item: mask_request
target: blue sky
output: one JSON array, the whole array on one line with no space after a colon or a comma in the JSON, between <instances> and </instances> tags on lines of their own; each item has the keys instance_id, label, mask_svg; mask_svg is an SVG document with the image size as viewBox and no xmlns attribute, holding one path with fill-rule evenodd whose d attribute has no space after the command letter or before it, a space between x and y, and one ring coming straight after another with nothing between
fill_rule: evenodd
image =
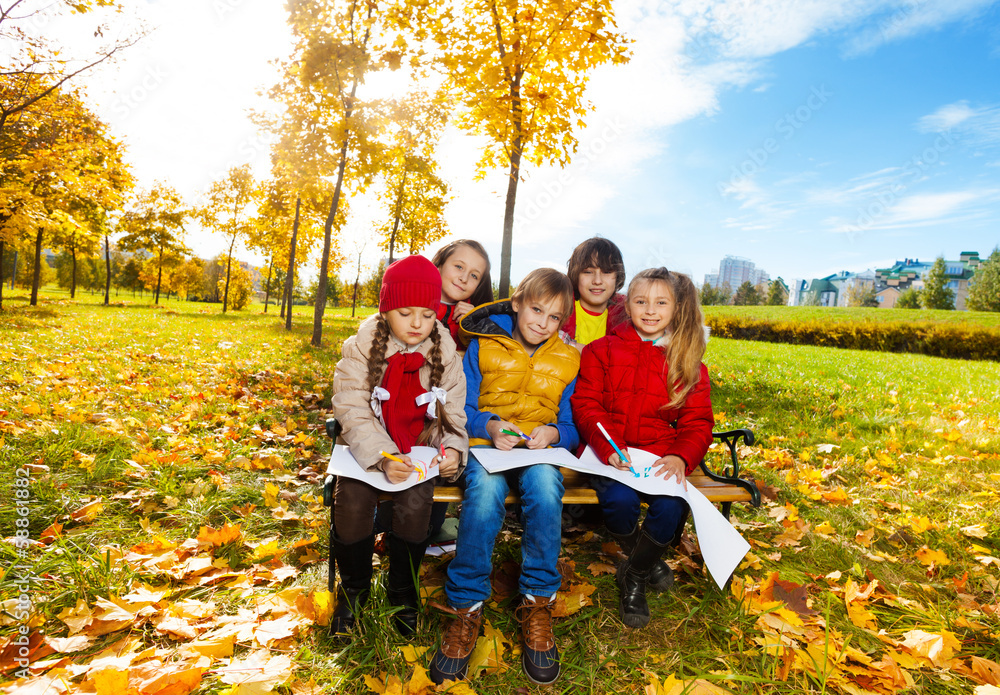
<instances>
[{"instance_id":1,"label":"blue sky","mask_svg":"<svg viewBox=\"0 0 1000 695\"><path fill-rule=\"evenodd\" d=\"M576 243L596 233L612 239L624 250L628 272L662 264L692 274L698 284L725 254L741 255L785 280L882 267L902 257L954 257L968 249L987 254L1000 243L1000 0L616 0L618 26L634 39L632 60L627 66L601 68L587 90L595 108L569 168L527 167L519 189L514 240L513 280L540 264L562 267ZM263 176L267 170L267 142L247 120L247 107L261 104L254 91L276 81L270 61L289 52L281 7L275 0L175 0L169 5L138 2L136 12L157 29L114 66L94 75L87 86L101 113L124 140L142 185L165 179L194 200L229 167L249 160ZM492 172L482 181L473 180L480 143L459 131L448 131L439 153L454 196L446 214L453 235L482 240L498 268L506 172ZM357 200L343 246L348 249L374 227L372 212ZM188 242L202 256L219 252L223 241L195 228ZM373 264L380 255L370 243L365 257Z\"/></svg>"},{"instance_id":2,"label":"blue sky","mask_svg":"<svg viewBox=\"0 0 1000 695\"><path fill-rule=\"evenodd\" d=\"M949 259L968 249L987 254L1000 243L1000 7L981 2L959 14L905 30L935 8L928 2L890 6L825 31L818 27L806 31L807 38L779 51L775 48L796 41L779 31L740 55L723 42L687 37L683 54L697 57L688 73L708 73L722 64L731 69L731 81L709 75L700 77L715 99L706 99L700 112L648 130L642 135L652 155L634 159L625 176L608 180L615 191L597 212L577 225L579 237L592 229L621 243L630 272L658 262L690 272L699 283L725 253L748 257L775 277L810 279L839 271L881 267L903 257L933 258L942 253Z\"/></svg>"}]
</instances>

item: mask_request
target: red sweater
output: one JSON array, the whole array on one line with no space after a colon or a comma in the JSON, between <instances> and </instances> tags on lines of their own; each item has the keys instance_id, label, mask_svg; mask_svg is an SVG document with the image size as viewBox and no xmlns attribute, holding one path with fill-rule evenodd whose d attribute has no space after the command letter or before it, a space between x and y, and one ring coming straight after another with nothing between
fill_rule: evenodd
<instances>
[{"instance_id":1,"label":"red sweater","mask_svg":"<svg viewBox=\"0 0 1000 695\"><path fill-rule=\"evenodd\" d=\"M677 455L686 462L686 475L696 469L711 444L714 421L710 398L710 386L707 368L701 364L701 378L680 408L660 409L668 401L667 382L667 363L663 348L641 340L631 323L620 324L612 333L584 347L575 390L571 400L574 418L583 440L593 448L601 460L606 462L614 450L596 426L600 422L619 446L625 445L643 449L659 456Z\"/></svg>"}]
</instances>

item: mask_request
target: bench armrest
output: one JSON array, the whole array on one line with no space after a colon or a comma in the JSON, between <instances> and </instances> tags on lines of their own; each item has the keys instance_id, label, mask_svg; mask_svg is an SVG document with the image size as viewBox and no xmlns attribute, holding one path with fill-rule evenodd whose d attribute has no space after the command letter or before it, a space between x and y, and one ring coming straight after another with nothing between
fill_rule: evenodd
<instances>
[{"instance_id":1,"label":"bench armrest","mask_svg":"<svg viewBox=\"0 0 1000 695\"><path fill-rule=\"evenodd\" d=\"M741 440L743 444L748 446L753 444L755 440L753 432L748 429L738 429L733 431L721 432L713 432L713 437L728 446L732 468L726 467L719 474L710 470L703 459L700 463L700 468L707 477L718 482L734 485L746 490L751 495L751 504L756 507L760 507L761 501L760 493L754 482L739 477L740 467L738 452L738 446Z\"/></svg>"}]
</instances>

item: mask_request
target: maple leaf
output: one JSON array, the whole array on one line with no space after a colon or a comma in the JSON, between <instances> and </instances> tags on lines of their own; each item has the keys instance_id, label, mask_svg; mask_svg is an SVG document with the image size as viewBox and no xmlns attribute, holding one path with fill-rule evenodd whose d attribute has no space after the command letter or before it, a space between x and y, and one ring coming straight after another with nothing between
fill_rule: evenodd
<instances>
[{"instance_id":1,"label":"maple leaf","mask_svg":"<svg viewBox=\"0 0 1000 695\"><path fill-rule=\"evenodd\" d=\"M233 685L229 695L261 695L272 691L276 685L281 684L290 677L292 670L292 661L287 655L281 654L271 656L268 650L257 650L249 654L243 659L232 659L228 665L215 670L222 682Z\"/></svg>"},{"instance_id":2,"label":"maple leaf","mask_svg":"<svg viewBox=\"0 0 1000 695\"><path fill-rule=\"evenodd\" d=\"M826 501L833 504L849 505L853 503L843 488L837 488L829 492L822 493L821 497Z\"/></svg>"},{"instance_id":3,"label":"maple leaf","mask_svg":"<svg viewBox=\"0 0 1000 695\"><path fill-rule=\"evenodd\" d=\"M588 571L594 576L599 576L607 574L612 574L616 572L616 567L606 563L594 562L587 566Z\"/></svg>"},{"instance_id":4,"label":"maple leaf","mask_svg":"<svg viewBox=\"0 0 1000 695\"><path fill-rule=\"evenodd\" d=\"M475 647L470 655L468 670L469 678L474 678L483 668L488 673L498 672L507 668L502 656L511 648L511 642L487 620L483 629L483 635L479 637Z\"/></svg>"},{"instance_id":5,"label":"maple leaf","mask_svg":"<svg viewBox=\"0 0 1000 695\"><path fill-rule=\"evenodd\" d=\"M189 663L182 663L174 665L164 665L157 668L155 674L140 683L138 690L143 695L186 695L192 692L200 686L203 675L208 669L211 660L203 657L193 664Z\"/></svg>"},{"instance_id":6,"label":"maple leaf","mask_svg":"<svg viewBox=\"0 0 1000 695\"><path fill-rule=\"evenodd\" d=\"M90 523L100 515L103 510L103 503L100 497L89 502L71 513L71 518L76 521L83 523Z\"/></svg>"},{"instance_id":7,"label":"maple leaf","mask_svg":"<svg viewBox=\"0 0 1000 695\"><path fill-rule=\"evenodd\" d=\"M586 606L592 605L593 603L590 597L596 590L596 586L585 583L571 585L567 591L559 591L556 596L554 609L552 615L557 618L566 617L577 612Z\"/></svg>"},{"instance_id":8,"label":"maple leaf","mask_svg":"<svg viewBox=\"0 0 1000 695\"><path fill-rule=\"evenodd\" d=\"M1000 664L994 661L976 656L972 656L970 664L973 677L985 684L996 686L1000 686Z\"/></svg>"},{"instance_id":9,"label":"maple leaf","mask_svg":"<svg viewBox=\"0 0 1000 695\"><path fill-rule=\"evenodd\" d=\"M982 524L977 524L975 525L965 526L960 529L963 535L973 538L980 539L985 538L990 534Z\"/></svg>"},{"instance_id":10,"label":"maple leaf","mask_svg":"<svg viewBox=\"0 0 1000 695\"><path fill-rule=\"evenodd\" d=\"M915 656L927 659L934 666L940 668L946 668L955 651L961 647L961 643L955 638L954 634L948 631L944 631L940 634L929 633L919 629L915 629L904 634L904 640L902 644L909 652Z\"/></svg>"},{"instance_id":11,"label":"maple leaf","mask_svg":"<svg viewBox=\"0 0 1000 695\"><path fill-rule=\"evenodd\" d=\"M942 566L950 564L951 561L943 551L931 550L925 545L916 552L915 557L923 564L929 566Z\"/></svg>"},{"instance_id":12,"label":"maple leaf","mask_svg":"<svg viewBox=\"0 0 1000 695\"><path fill-rule=\"evenodd\" d=\"M212 548L218 547L241 539L243 534L239 524L232 525L225 523L222 528L217 530L207 526L202 526L197 537L198 543L204 546L208 546Z\"/></svg>"}]
</instances>

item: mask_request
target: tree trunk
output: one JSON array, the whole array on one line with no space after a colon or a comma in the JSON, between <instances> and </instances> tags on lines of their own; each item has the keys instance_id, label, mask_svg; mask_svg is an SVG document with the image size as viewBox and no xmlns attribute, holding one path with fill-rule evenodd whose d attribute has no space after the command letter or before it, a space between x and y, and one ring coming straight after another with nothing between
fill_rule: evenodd
<instances>
[{"instance_id":1,"label":"tree trunk","mask_svg":"<svg viewBox=\"0 0 1000 695\"><path fill-rule=\"evenodd\" d=\"M397 192L393 226L390 237L389 244L389 252L388 265L393 264L394 246L401 218L402 205L404 196L407 173L407 166L404 162L404 168L402 177Z\"/></svg>"},{"instance_id":2,"label":"tree trunk","mask_svg":"<svg viewBox=\"0 0 1000 695\"><path fill-rule=\"evenodd\" d=\"M162 272L163 249L162 245L159 250L158 265L158 275L155 296L154 304L158 305L161 290Z\"/></svg>"},{"instance_id":3,"label":"tree trunk","mask_svg":"<svg viewBox=\"0 0 1000 695\"><path fill-rule=\"evenodd\" d=\"M356 279L354 284L352 302L352 318L355 316L356 304L358 288L360 279L361 269L361 254L359 254L358 263L358 267Z\"/></svg>"},{"instance_id":4,"label":"tree trunk","mask_svg":"<svg viewBox=\"0 0 1000 695\"><path fill-rule=\"evenodd\" d=\"M0 238L0 314L3 310L3 287L4 281L3 272L4 250L4 241Z\"/></svg>"},{"instance_id":5,"label":"tree trunk","mask_svg":"<svg viewBox=\"0 0 1000 695\"><path fill-rule=\"evenodd\" d=\"M321 258L320 275L318 281L317 295L314 310L314 323L311 344L319 348L322 344L322 323L326 302L332 229L340 199L346 163L347 152L349 143L350 123L356 92L360 79L353 82L349 100L345 108L344 123L344 137L341 149L337 180L332 203L324 227L324 246ZM367 45L368 35L366 30L364 45ZM372 10L373 4L369 6L369 17Z\"/></svg>"},{"instance_id":6,"label":"tree trunk","mask_svg":"<svg viewBox=\"0 0 1000 695\"><path fill-rule=\"evenodd\" d=\"M31 306L37 306L41 271L41 258L43 231L39 227L36 237L34 266L32 284L30 303Z\"/></svg>"},{"instance_id":7,"label":"tree trunk","mask_svg":"<svg viewBox=\"0 0 1000 695\"><path fill-rule=\"evenodd\" d=\"M77 269L76 250L74 245L71 249L72 268L71 287L71 299L75 299L75 293L77 281Z\"/></svg>"},{"instance_id":8,"label":"tree trunk","mask_svg":"<svg viewBox=\"0 0 1000 695\"><path fill-rule=\"evenodd\" d=\"M504 65L505 78L510 85L511 105L511 119L514 130L510 156L510 169L505 208L501 255L501 264L499 286L499 298L510 297L510 275L512 236L517 187L519 179L519 170L522 153L522 124L523 116L520 92L520 86L523 73L519 66L513 74L510 66ZM495 3L492 7L499 51L502 60L507 56L504 46L499 18Z\"/></svg>"},{"instance_id":9,"label":"tree trunk","mask_svg":"<svg viewBox=\"0 0 1000 695\"><path fill-rule=\"evenodd\" d=\"M106 233L105 238L106 271L105 293L104 306L109 306L111 279L111 266L109 244L109 239Z\"/></svg>"},{"instance_id":10,"label":"tree trunk","mask_svg":"<svg viewBox=\"0 0 1000 695\"><path fill-rule=\"evenodd\" d=\"M300 212L301 198L297 195L295 216L290 244L289 256L289 260L284 289L284 303L288 312L284 315L285 321L285 329L290 331L292 327L292 298L294 282L296 248L300 217Z\"/></svg>"},{"instance_id":11,"label":"tree trunk","mask_svg":"<svg viewBox=\"0 0 1000 695\"><path fill-rule=\"evenodd\" d=\"M271 279L273 268L273 255L272 253L267 281L265 287L265 302L264 313L266 314L268 309L269 297L269 291Z\"/></svg>"},{"instance_id":12,"label":"tree trunk","mask_svg":"<svg viewBox=\"0 0 1000 695\"><path fill-rule=\"evenodd\" d=\"M10 283L10 290L13 291L15 286L17 266L19 258L19 250L15 249L11 278ZM0 278L0 282L2 282L2 278Z\"/></svg>"},{"instance_id":13,"label":"tree trunk","mask_svg":"<svg viewBox=\"0 0 1000 695\"><path fill-rule=\"evenodd\" d=\"M236 235L234 232L232 241L229 250L229 254L227 259L226 272L226 279L223 306L223 313L227 313L228 299L228 295L230 284L230 279L232 254L236 239Z\"/></svg>"},{"instance_id":14,"label":"tree trunk","mask_svg":"<svg viewBox=\"0 0 1000 695\"><path fill-rule=\"evenodd\" d=\"M324 227L324 246L321 260L320 273L314 308L314 323L311 344L315 347L322 347L322 322L325 309L328 286L329 258L332 238L332 229L340 199L345 169L348 146L348 138L346 132L341 149L337 181L334 192L333 200ZM350 118L350 108L348 108L345 117L345 121ZM352 101L357 84L356 81L352 93Z\"/></svg>"}]
</instances>

